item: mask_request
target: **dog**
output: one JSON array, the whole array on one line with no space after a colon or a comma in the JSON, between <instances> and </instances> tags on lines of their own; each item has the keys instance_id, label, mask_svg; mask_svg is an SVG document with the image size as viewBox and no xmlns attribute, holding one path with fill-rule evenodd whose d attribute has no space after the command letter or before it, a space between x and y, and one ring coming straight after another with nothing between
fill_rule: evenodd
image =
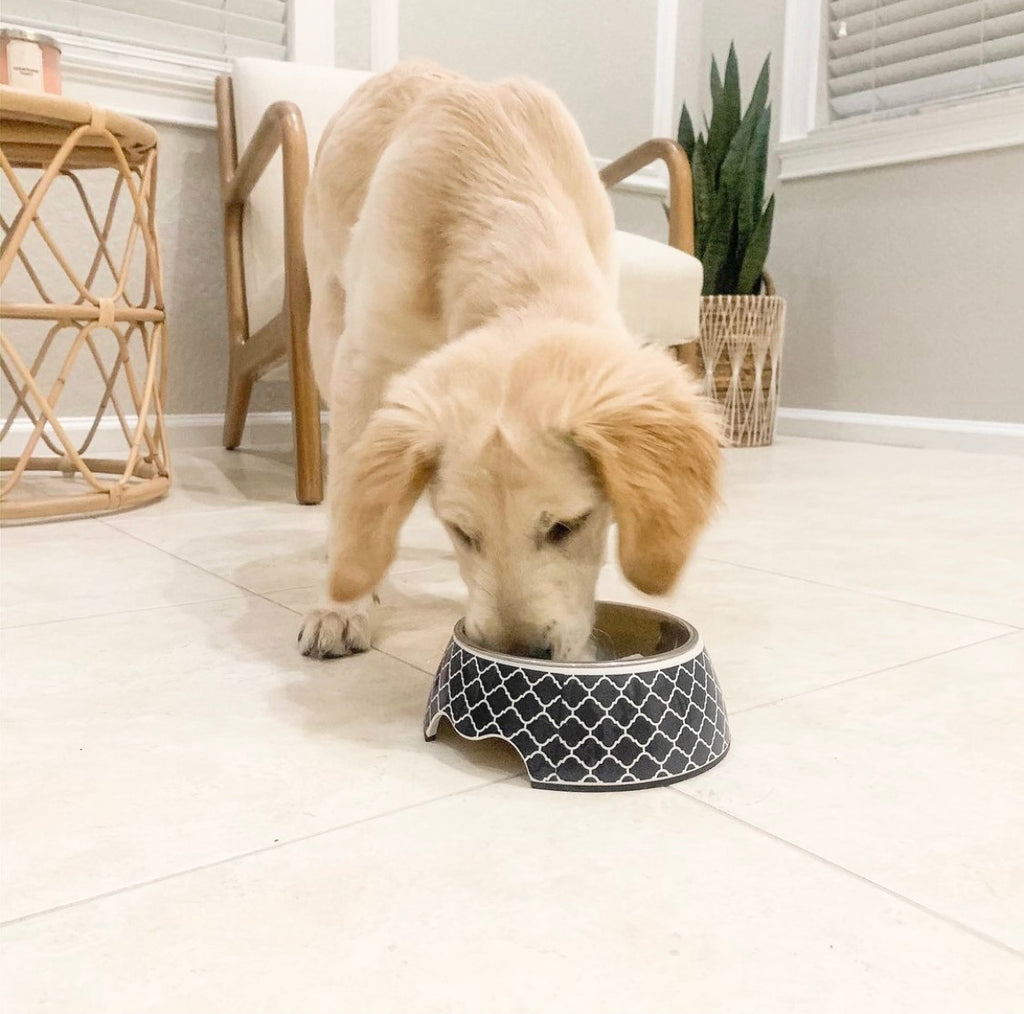
<instances>
[{"instance_id":1,"label":"dog","mask_svg":"<svg viewBox=\"0 0 1024 1014\"><path fill-rule=\"evenodd\" d=\"M717 418L682 365L627 332L617 308L612 208L572 116L552 91L525 79L478 83L435 65L403 64L366 82L331 119L321 140L306 199L305 240L311 291L310 350L318 387L328 406L328 577L324 604L305 617L298 638L303 655L329 659L368 649L374 592L395 556L400 527L423 492L449 534L469 596L464 630L471 639L495 651L561 661L585 657L592 630L596 582L612 520L617 524L618 556L625 577L642 592L661 595L673 586L716 503L720 465Z\"/></svg>"}]
</instances>

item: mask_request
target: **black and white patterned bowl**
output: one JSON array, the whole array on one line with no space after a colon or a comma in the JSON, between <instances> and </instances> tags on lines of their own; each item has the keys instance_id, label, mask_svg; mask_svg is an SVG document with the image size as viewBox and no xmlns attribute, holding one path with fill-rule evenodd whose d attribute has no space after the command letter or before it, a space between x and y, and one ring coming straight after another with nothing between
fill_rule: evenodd
<instances>
[{"instance_id":1,"label":"black and white patterned bowl","mask_svg":"<svg viewBox=\"0 0 1024 1014\"><path fill-rule=\"evenodd\" d=\"M610 644L611 660L594 662L555 662L504 655L477 647L467 640L461 620L441 661L430 692L424 723L425 739L434 740L442 715L466 739L500 738L510 743L523 759L534 788L593 791L643 788L666 784L697 775L718 763L729 750L730 737L724 701L697 629L685 621L660 611L618 603L598 603L595 626Z\"/></svg>"}]
</instances>

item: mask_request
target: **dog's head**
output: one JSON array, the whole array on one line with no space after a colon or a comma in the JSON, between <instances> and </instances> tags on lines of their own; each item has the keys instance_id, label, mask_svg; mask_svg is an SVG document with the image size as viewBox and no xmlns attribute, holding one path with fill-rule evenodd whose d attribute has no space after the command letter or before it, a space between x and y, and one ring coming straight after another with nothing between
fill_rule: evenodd
<instances>
[{"instance_id":1,"label":"dog's head","mask_svg":"<svg viewBox=\"0 0 1024 1014\"><path fill-rule=\"evenodd\" d=\"M435 512L449 532L470 595L465 626L471 638L497 651L557 659L580 658L587 645L592 628L595 587L611 519L617 522L619 560L626 577L641 591L661 595L673 586L716 502L720 453L717 420L686 372L659 349L639 348L625 336L571 323L474 332L426 359L393 384L353 451L343 542L336 541L331 566L332 592L341 601L370 592L394 557L399 528L421 493L428 489Z\"/></svg>"}]
</instances>

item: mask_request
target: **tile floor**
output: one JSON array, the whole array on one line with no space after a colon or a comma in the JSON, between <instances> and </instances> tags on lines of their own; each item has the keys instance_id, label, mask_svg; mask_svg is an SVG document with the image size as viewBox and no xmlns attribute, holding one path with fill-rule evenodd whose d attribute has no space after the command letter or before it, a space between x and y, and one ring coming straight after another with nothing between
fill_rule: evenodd
<instances>
[{"instance_id":1,"label":"tile floor","mask_svg":"<svg viewBox=\"0 0 1024 1014\"><path fill-rule=\"evenodd\" d=\"M424 511L411 518L380 617L376 651L357 658L318 664L296 654L298 614L317 597L324 512L293 505L286 452L179 452L174 493L163 503L121 516L8 529L1 534L3 699L0 1010L7 1014L410 1012L1024 1011L1024 458L785 439L771 449L729 452L726 506L670 606L702 628L729 703L735 747L721 766L687 783L643 792L591 795L531 791L513 753L496 743L422 742L420 722L430 679L463 595L444 535ZM599 583L602 596L637 599L609 564Z\"/></svg>"}]
</instances>

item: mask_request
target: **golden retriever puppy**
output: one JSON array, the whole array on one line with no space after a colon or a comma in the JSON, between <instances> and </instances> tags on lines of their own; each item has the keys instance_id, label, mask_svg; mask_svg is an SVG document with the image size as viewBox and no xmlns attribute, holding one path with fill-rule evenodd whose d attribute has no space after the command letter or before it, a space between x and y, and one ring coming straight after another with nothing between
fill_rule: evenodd
<instances>
[{"instance_id":1,"label":"golden retriever puppy","mask_svg":"<svg viewBox=\"0 0 1024 1014\"><path fill-rule=\"evenodd\" d=\"M612 209L574 121L552 91L524 79L482 84L425 64L405 64L364 84L331 120L321 142L306 202L306 247L312 295L310 342L317 382L330 410L328 579L324 604L305 618L298 639L303 655L329 659L369 648L372 594L395 556L400 527L424 491L450 535L468 591L467 634L495 651L566 660L584 657L591 636L596 581L611 521L618 523L618 556L626 577L643 592L664 593L675 581L715 503L720 456L716 418L681 365L627 332L617 310Z\"/></svg>"}]
</instances>

